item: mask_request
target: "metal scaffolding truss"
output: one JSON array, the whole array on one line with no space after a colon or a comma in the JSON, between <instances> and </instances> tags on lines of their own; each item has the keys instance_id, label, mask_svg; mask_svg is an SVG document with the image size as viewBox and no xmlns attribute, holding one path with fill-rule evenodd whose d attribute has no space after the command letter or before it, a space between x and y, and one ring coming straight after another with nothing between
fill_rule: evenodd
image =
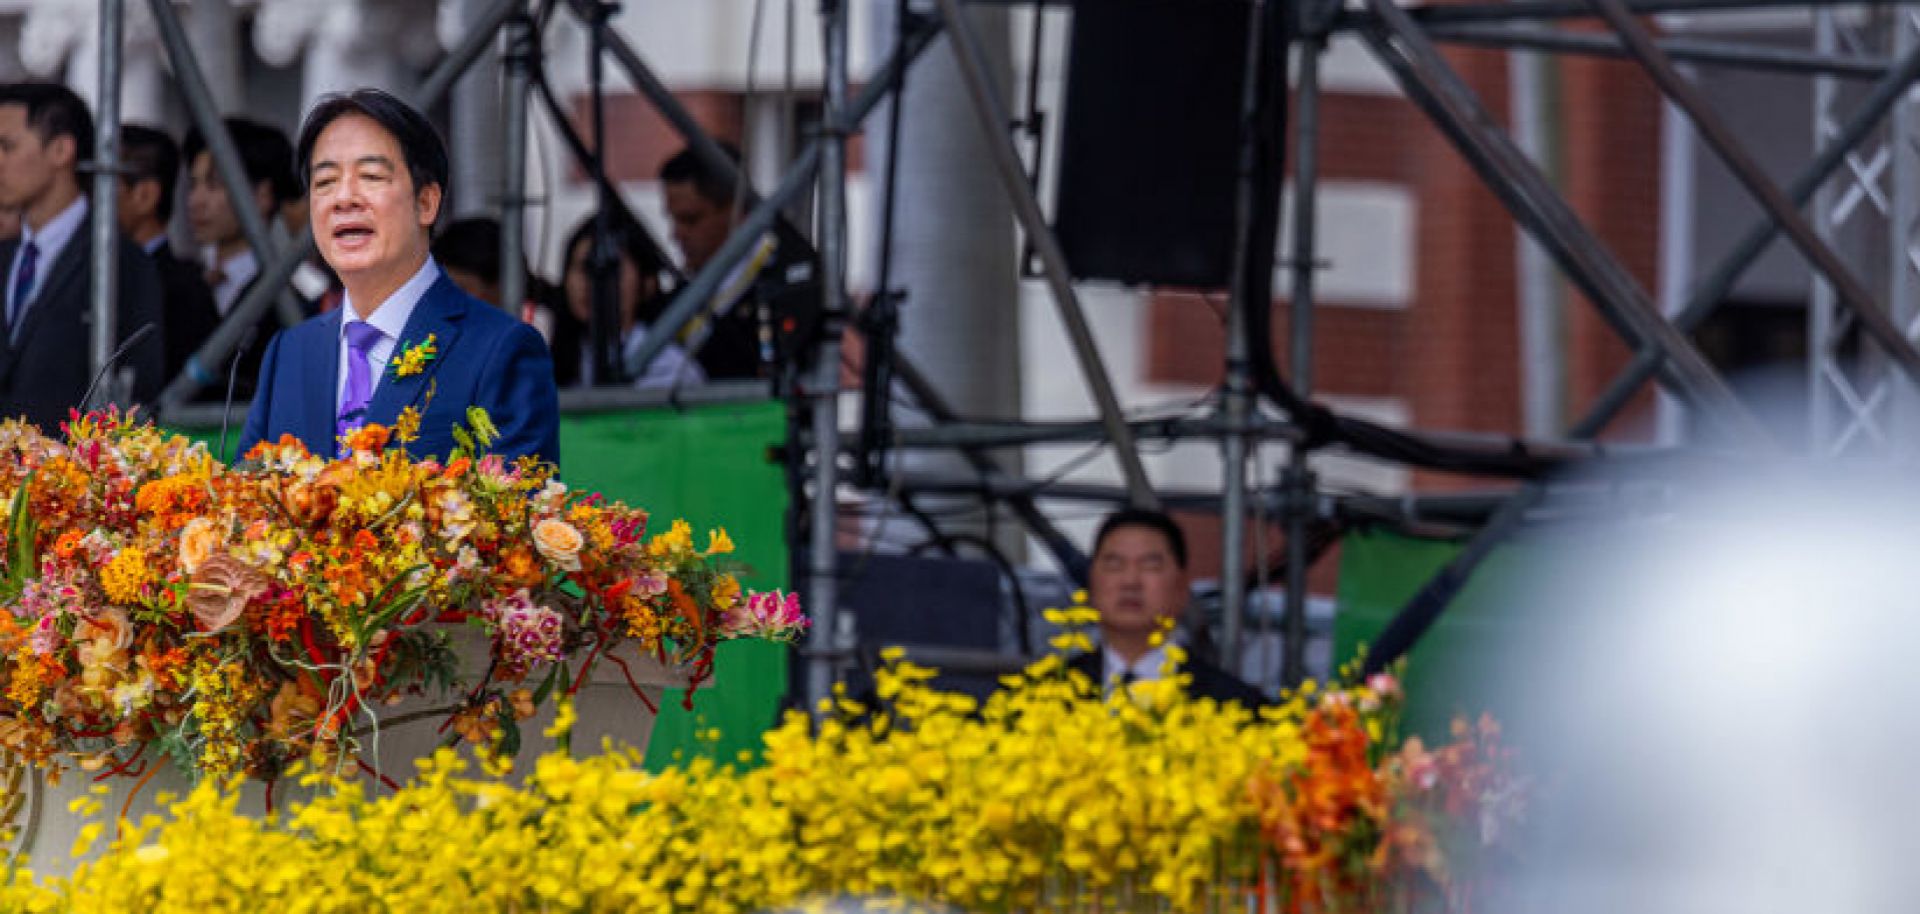
<instances>
[{"instance_id":1,"label":"metal scaffolding truss","mask_svg":"<svg viewBox=\"0 0 1920 914\"><path fill-rule=\"evenodd\" d=\"M1820 232L1862 276L1872 277L1893 322L1908 340L1920 340L1920 249L1916 249L1915 222L1920 216L1920 131L1916 131L1917 104L1904 94L1869 138L1846 156L1846 167L1820 186L1813 203L1813 217ZM1838 303L1833 284L1816 277L1811 302L1809 374L1811 449L1823 456L1871 455L1911 458L1920 439L1920 419L1914 386L1890 368L1881 352L1860 344L1857 320ZM1920 9L1897 6L1872 9L1820 8L1814 18L1815 51L1822 54L1905 59L1920 50ZM1816 76L1814 123L1816 143L1831 143L1848 116L1873 102L1859 86L1830 73Z\"/></svg>"},{"instance_id":2,"label":"metal scaffolding truss","mask_svg":"<svg viewBox=\"0 0 1920 914\"><path fill-rule=\"evenodd\" d=\"M1100 414L1084 423L973 422L955 414L909 361L895 366L894 381L938 422L934 430L890 430L881 447L959 449L977 474L964 480L898 480L888 491L965 489L1009 507L1070 571L1085 562L1037 504L1050 485L1002 473L990 450L1008 444L1097 439L1113 448L1128 484L1123 488L1074 487L1072 497L1158 504L1133 444L1137 436L1213 440L1223 448L1224 489L1168 499L1223 511L1223 650L1238 648L1246 599L1242 561L1249 510L1273 510L1287 525L1286 679L1304 673L1305 572L1328 528L1348 516L1420 515L1423 500L1337 499L1320 490L1306 462L1317 451L1336 446L1409 465L1523 479L1518 492L1475 502L1481 525L1462 554L1424 586L1373 647L1369 670L1402 655L1434 621L1493 548L1523 525L1559 470L1620 456L1591 442L1655 378L1691 409L1709 445L1726 452L1765 452L1780 449L1689 337L1771 242L1784 237L1821 278L1810 311L1818 449L1832 453L1914 440L1913 378L1917 377L1915 217L1920 215L1920 160L1909 88L1920 75L1919 3L1830 4L1779 0L1521 0L1403 7L1393 0L1250 0L1249 42L1289 50L1299 65L1292 101L1294 227L1288 261L1294 334L1285 378L1260 333L1271 305L1279 188L1259 176L1281 147L1266 102L1288 91L1284 73L1263 71L1252 53L1241 108L1245 125L1225 385L1211 418L1154 425L1126 420L1074 294L1073 281L1019 157L980 43L957 0L938 0L912 20L895 49L859 79L849 72L846 0L818 0L826 54L824 125L773 187L756 199L720 253L682 287L642 344L624 354L628 366L641 367L704 309L725 278L800 195L818 192L817 242L827 322L811 364L781 388L797 416L787 452L794 492L809 608L816 621L808 652L807 697L823 697L847 646L835 643L838 600L833 513L845 448L837 418L841 330L856 311L847 293L846 143L922 52L944 32L954 49L997 173L1039 263ZM1321 58L1338 35L1356 35L1526 231L1634 351L1633 361L1558 442L1490 441L1378 428L1312 403L1306 384L1313 351ZM1443 44L1633 59L1765 212L1670 316L1596 236L1441 53ZM1807 75L1817 81L1816 156L1788 185L1776 185L1677 68L1741 67ZM594 0L497 0L414 98L430 105L473 60L497 47L505 65L506 226L523 213L531 28L560 7L588 20L606 10ZM1650 14L1791 10L1815 23L1817 42L1808 50L1652 35ZM305 238L268 260L257 288L208 342L188 375L169 385L163 406L176 406L206 382L311 249ZM231 194L246 184L169 0L149 0L172 64ZM735 166L616 32L598 44L708 164L730 173ZM119 0L105 0L101 22L100 178L117 175ZM1290 446L1290 469L1274 490L1250 486L1245 463L1261 447ZM520 289L521 233L503 231L503 287ZM96 331L111 327L111 286L96 283ZM95 244L96 272L111 278L114 244ZM92 349L97 367L112 356L103 330ZM1256 407L1262 398L1283 410L1284 422ZM264 231L246 226L264 252Z\"/></svg>"}]
</instances>

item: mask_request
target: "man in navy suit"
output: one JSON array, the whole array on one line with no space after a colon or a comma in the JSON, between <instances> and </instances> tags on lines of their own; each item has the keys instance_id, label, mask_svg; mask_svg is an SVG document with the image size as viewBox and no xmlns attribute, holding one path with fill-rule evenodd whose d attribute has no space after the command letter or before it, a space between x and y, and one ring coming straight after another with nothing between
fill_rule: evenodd
<instances>
[{"instance_id":1,"label":"man in navy suit","mask_svg":"<svg viewBox=\"0 0 1920 914\"><path fill-rule=\"evenodd\" d=\"M1188 695L1257 709L1268 702L1261 693L1220 667L1192 654L1179 666L1171 668L1165 647L1152 645L1153 634L1168 620L1179 621L1190 601L1185 537L1179 527L1165 513L1128 508L1106 517L1096 535L1088 583L1092 605L1100 611L1101 646L1095 652L1079 654L1068 663L1107 690L1174 673L1185 674Z\"/></svg>"},{"instance_id":2,"label":"man in navy suit","mask_svg":"<svg viewBox=\"0 0 1920 914\"><path fill-rule=\"evenodd\" d=\"M46 83L17 83L0 86L0 207L15 208L22 213L22 237L0 245L0 419L24 417L48 434L56 434L71 409L79 407L95 373L90 363L92 222L94 212L78 177L78 166L93 159L94 125L85 103L67 87ZM143 252L118 234L117 336L123 343L144 327L161 328L160 280ZM151 403L163 382L164 334L151 332L121 356L114 370L132 372L134 400Z\"/></svg>"},{"instance_id":3,"label":"man in navy suit","mask_svg":"<svg viewBox=\"0 0 1920 914\"><path fill-rule=\"evenodd\" d=\"M548 349L536 330L460 291L430 257L430 235L444 198L449 168L445 147L426 118L385 91L362 89L323 98L304 121L298 142L297 161L309 198L311 228L322 257L339 276L347 292L341 307L278 334L268 347L238 453L290 433L317 454L337 455L339 436L366 423L392 424L407 406L422 413L419 438L408 447L413 457L445 456L453 449L452 428L465 423L469 406L485 408L499 432L490 452L558 462L556 387ZM431 345L431 359L414 358L418 371L400 372L408 353L424 354Z\"/></svg>"}]
</instances>

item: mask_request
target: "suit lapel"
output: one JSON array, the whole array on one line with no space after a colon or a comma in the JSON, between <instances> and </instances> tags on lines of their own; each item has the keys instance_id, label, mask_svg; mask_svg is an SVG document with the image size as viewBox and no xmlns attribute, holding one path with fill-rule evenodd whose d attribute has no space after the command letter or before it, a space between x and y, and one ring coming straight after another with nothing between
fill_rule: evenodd
<instances>
[{"instance_id":1,"label":"suit lapel","mask_svg":"<svg viewBox=\"0 0 1920 914\"><path fill-rule=\"evenodd\" d=\"M91 225L83 223L61 251L39 289L32 294L29 306L21 325L11 336L11 349L16 352L25 350L30 344L35 333L66 298L68 285L84 282L86 267L91 258ZM90 310L91 304L85 294L73 298ZM83 320L91 320L89 313L81 315Z\"/></svg>"},{"instance_id":2,"label":"suit lapel","mask_svg":"<svg viewBox=\"0 0 1920 914\"><path fill-rule=\"evenodd\" d=\"M441 367L449 358L457 343L468 304L449 278L443 274L427 291L411 315L381 377L376 385L368 411L368 422L391 426L405 407L418 405ZM417 373L402 377L396 376L394 367L404 353L427 342L431 338L437 354Z\"/></svg>"},{"instance_id":3,"label":"suit lapel","mask_svg":"<svg viewBox=\"0 0 1920 914\"><path fill-rule=\"evenodd\" d=\"M5 280L11 271L13 260L19 249L18 239L0 243L0 284L4 284ZM15 351L10 340L4 335L0 335L0 383L4 383L11 371L15 360ZM6 290L0 288L0 308L4 310ZM0 317L4 317L4 311L0 310ZM4 324L4 320L0 320L0 324Z\"/></svg>"},{"instance_id":4,"label":"suit lapel","mask_svg":"<svg viewBox=\"0 0 1920 914\"><path fill-rule=\"evenodd\" d=\"M306 370L283 374L275 379L290 378L296 383L306 385L299 395L305 399L304 407L300 412L306 425L297 435L316 453L330 457L337 456L336 425L341 311L337 309L327 314L319 324L320 332L308 335L299 360ZM311 383L319 379L324 383Z\"/></svg>"}]
</instances>

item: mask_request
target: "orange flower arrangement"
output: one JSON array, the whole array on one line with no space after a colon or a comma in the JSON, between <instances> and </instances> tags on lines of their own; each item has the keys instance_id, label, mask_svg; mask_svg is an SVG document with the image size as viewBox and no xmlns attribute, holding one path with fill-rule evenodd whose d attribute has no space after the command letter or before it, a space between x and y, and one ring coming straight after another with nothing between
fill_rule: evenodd
<instances>
[{"instance_id":1,"label":"orange flower arrangement","mask_svg":"<svg viewBox=\"0 0 1920 914\"><path fill-rule=\"evenodd\" d=\"M735 637L793 638L799 628L728 612L742 598L738 581L708 555L680 548L685 536L648 537L646 512L571 492L547 466L485 454L491 422L473 414L460 451L447 461L410 459L404 451L411 420L389 429L369 425L345 437L343 457L324 460L290 437L259 445L236 466L221 466L199 445L114 411L73 417L59 442L18 423L0 423L0 502L9 508L0 548L0 745L38 763L58 764L61 755L125 773L152 747L205 774L239 773L270 778L298 757L346 760L357 750L348 720L410 693L445 694L472 734L513 731L483 723L549 699L559 682L579 682L616 641L632 639L666 662L706 674L716 642ZM448 695L458 662L436 620L480 625L491 635L491 665L476 687Z\"/></svg>"}]
</instances>

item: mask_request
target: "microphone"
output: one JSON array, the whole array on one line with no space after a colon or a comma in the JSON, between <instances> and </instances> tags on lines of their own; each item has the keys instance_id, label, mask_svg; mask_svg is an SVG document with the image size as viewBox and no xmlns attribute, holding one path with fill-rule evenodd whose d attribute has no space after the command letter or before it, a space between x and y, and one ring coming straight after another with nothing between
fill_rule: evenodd
<instances>
[{"instance_id":1,"label":"microphone","mask_svg":"<svg viewBox=\"0 0 1920 914\"><path fill-rule=\"evenodd\" d=\"M237 372L239 362L254 342L258 332L258 323L248 327L236 347L230 360L225 398L223 405L221 431L216 455L223 459L225 454L232 407L236 390Z\"/></svg>"},{"instance_id":2,"label":"microphone","mask_svg":"<svg viewBox=\"0 0 1920 914\"><path fill-rule=\"evenodd\" d=\"M87 409L99 385L106 376L135 345L153 333L158 328L154 322L149 321L133 332L119 345L96 373L79 404L82 409Z\"/></svg>"}]
</instances>

